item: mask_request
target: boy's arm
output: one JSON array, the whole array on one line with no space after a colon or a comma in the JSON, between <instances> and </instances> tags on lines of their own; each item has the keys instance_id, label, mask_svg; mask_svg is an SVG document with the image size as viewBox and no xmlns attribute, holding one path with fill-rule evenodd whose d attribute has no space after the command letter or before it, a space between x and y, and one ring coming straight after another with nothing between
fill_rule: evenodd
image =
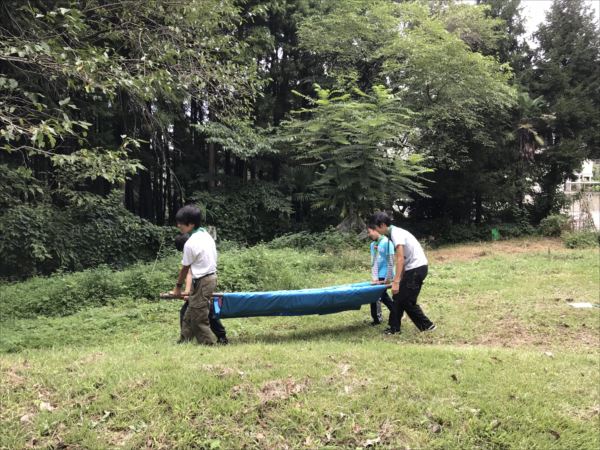
<instances>
[{"instance_id":1,"label":"boy's arm","mask_svg":"<svg viewBox=\"0 0 600 450\"><path fill-rule=\"evenodd\" d=\"M182 265L177 280L176 286L174 290L173 291L173 295L176 296L180 296L181 294L181 289L184 284L184 280L185 281L190 268L190 266L188 266Z\"/></svg>"},{"instance_id":2,"label":"boy's arm","mask_svg":"<svg viewBox=\"0 0 600 450\"><path fill-rule=\"evenodd\" d=\"M376 284L379 282L378 275L378 261L377 263L378 256L374 249L373 245L370 246L371 262L371 270L372 284Z\"/></svg>"},{"instance_id":3,"label":"boy's arm","mask_svg":"<svg viewBox=\"0 0 600 450\"><path fill-rule=\"evenodd\" d=\"M386 258L387 262L387 270L384 284L389 284L392 279L394 272L394 252L389 250L394 248L389 245L391 243L388 243L387 248Z\"/></svg>"},{"instance_id":4,"label":"boy's arm","mask_svg":"<svg viewBox=\"0 0 600 450\"><path fill-rule=\"evenodd\" d=\"M396 260L396 272L392 282L392 293L396 295L399 291L399 285L403 274L404 268L404 260L403 245L397 245L395 250Z\"/></svg>"},{"instance_id":5,"label":"boy's arm","mask_svg":"<svg viewBox=\"0 0 600 450\"><path fill-rule=\"evenodd\" d=\"M192 286L192 276L191 271L188 271L188 273L186 277L185 288L184 292L189 294L190 292L191 294Z\"/></svg>"}]
</instances>

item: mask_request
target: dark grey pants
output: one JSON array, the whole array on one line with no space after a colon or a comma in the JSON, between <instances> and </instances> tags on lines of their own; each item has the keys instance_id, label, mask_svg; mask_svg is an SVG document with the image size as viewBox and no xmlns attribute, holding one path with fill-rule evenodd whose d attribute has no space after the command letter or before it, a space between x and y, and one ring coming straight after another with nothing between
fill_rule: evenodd
<instances>
[{"instance_id":1,"label":"dark grey pants","mask_svg":"<svg viewBox=\"0 0 600 450\"><path fill-rule=\"evenodd\" d=\"M211 302L209 316L209 322L212 332L216 335L218 339L226 339L226 331L222 323L219 319L214 316L214 304L215 303ZM183 322L183 318L188 307L188 302L186 301L182 306L180 310L180 328Z\"/></svg>"},{"instance_id":2,"label":"dark grey pants","mask_svg":"<svg viewBox=\"0 0 600 450\"><path fill-rule=\"evenodd\" d=\"M391 326L392 308L393 308L392 301L386 289L378 301L370 304L370 309L371 315L373 322L380 323L383 321L383 316L382 312L381 303L382 303L387 307L390 312L389 320L388 321L388 325ZM379 281L384 281L386 278L379 278Z\"/></svg>"},{"instance_id":3,"label":"dark grey pants","mask_svg":"<svg viewBox=\"0 0 600 450\"><path fill-rule=\"evenodd\" d=\"M401 281L398 294L393 295L393 309L390 316L390 327L396 330L400 330L401 320L405 311L419 330L422 331L427 329L434 324L432 323L417 303L418 297L425 278L428 273L428 266L426 265L405 272Z\"/></svg>"}]
</instances>

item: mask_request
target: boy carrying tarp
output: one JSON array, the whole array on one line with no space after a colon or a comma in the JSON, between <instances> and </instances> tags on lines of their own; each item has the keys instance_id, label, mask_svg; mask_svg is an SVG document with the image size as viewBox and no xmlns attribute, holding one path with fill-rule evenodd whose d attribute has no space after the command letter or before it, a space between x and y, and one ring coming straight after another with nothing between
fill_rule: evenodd
<instances>
[{"instance_id":1,"label":"boy carrying tarp","mask_svg":"<svg viewBox=\"0 0 600 450\"><path fill-rule=\"evenodd\" d=\"M371 274L372 284L387 284L391 283L394 272L394 248L391 242L386 236L381 234L371 226L367 226L367 234L372 241L370 245L371 261ZM392 300L389 296L386 289L383 293L380 299L370 305L371 316L373 320L370 324L374 326L381 324L383 320L381 308L381 303L384 303L390 312L388 326L392 327Z\"/></svg>"},{"instance_id":2,"label":"boy carrying tarp","mask_svg":"<svg viewBox=\"0 0 600 450\"><path fill-rule=\"evenodd\" d=\"M182 233L188 233L191 237L184 243L182 265L173 294L176 297L181 296L184 283L189 271L192 275L192 285L188 301L188 307L183 316L181 331L181 342L187 342L195 339L199 344L208 345L214 345L216 341L215 335L211 331L209 318L210 306L217 283L217 252L214 240L206 230L200 227L201 221L201 213L195 206L187 205L178 211L175 218L177 226Z\"/></svg>"},{"instance_id":3,"label":"boy carrying tarp","mask_svg":"<svg viewBox=\"0 0 600 450\"><path fill-rule=\"evenodd\" d=\"M226 331L221 321L214 315L214 302L210 303L209 321L211 330L217 336L217 343L225 345L229 343L226 335ZM184 302L180 310L180 329L183 329L183 319L188 307L188 298L193 284L191 271L186 276L185 288L183 293L184 297ZM174 243L177 250L183 252L185 244L189 238L189 234L180 234L175 237ZM184 338L179 338L182 343Z\"/></svg>"}]
</instances>

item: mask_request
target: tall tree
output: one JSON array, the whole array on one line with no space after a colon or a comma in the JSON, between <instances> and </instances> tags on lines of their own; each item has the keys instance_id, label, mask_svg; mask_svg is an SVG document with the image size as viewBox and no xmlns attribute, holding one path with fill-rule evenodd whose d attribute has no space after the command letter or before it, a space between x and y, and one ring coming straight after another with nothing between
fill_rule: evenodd
<instances>
[{"instance_id":1,"label":"tall tree","mask_svg":"<svg viewBox=\"0 0 600 450\"><path fill-rule=\"evenodd\" d=\"M546 16L546 20L534 35L539 44L535 56L531 88L535 96L543 96L547 103L546 113L554 118L541 132L547 145L536 156L537 178L542 191L536 198L535 216L539 220L558 207L560 198L557 194L557 187L579 167L584 159L600 157L600 35L598 31L598 24L590 7L584 0L555 0Z\"/></svg>"},{"instance_id":2,"label":"tall tree","mask_svg":"<svg viewBox=\"0 0 600 450\"><path fill-rule=\"evenodd\" d=\"M417 198L412 209L414 215L422 219L442 218L462 222L481 219L483 201L492 203L498 190L486 183L486 166L494 160L498 123L505 127L510 110L515 100L515 91L509 84L511 68L499 64L493 56L484 56L479 51L495 49L502 35L497 28L502 21L486 17L487 8L451 2L432 2L432 8L421 2L355 1L348 2L332 2L329 13L303 21L299 31L302 45L323 57L329 73L339 80L356 79L361 87L381 83L390 87L402 100L402 104L416 112L412 125L419 133L418 149L430 156L426 164L436 171L430 176L434 182L426 190L428 196Z\"/></svg>"},{"instance_id":3,"label":"tall tree","mask_svg":"<svg viewBox=\"0 0 600 450\"><path fill-rule=\"evenodd\" d=\"M356 88L349 92L332 91L320 88L317 84L316 88L317 100L307 99L314 106L297 111L297 115L304 117L290 121L285 124L289 138L288 142L296 149L294 156L300 163L314 167L317 177L312 186L314 197L313 207L338 211L342 220L338 227L345 231L365 229L360 218L377 208L389 207L399 200L421 190L420 175L427 170L420 165L422 159L412 148L411 112L401 106L400 101L387 87L376 85L368 95Z\"/></svg>"},{"instance_id":4,"label":"tall tree","mask_svg":"<svg viewBox=\"0 0 600 450\"><path fill-rule=\"evenodd\" d=\"M186 118L190 103L208 103L214 110L213 115L243 115L254 92L254 66L240 57L242 44L235 38L234 32L240 19L232 2L204 1L127 0L109 3L93 0L71 4L57 0L49 2L32 1L24 5L16 0L0 4L0 87L3 97L0 107L0 137L5 159L13 165L24 164L37 176L43 177L49 188L72 196L81 191L92 190L96 179L104 180L102 193L123 182L133 172L138 172L137 185L128 193L141 215L160 222L164 220L167 198L174 188L169 177L174 152L172 128L177 116ZM140 172L140 161L147 169Z\"/></svg>"}]
</instances>

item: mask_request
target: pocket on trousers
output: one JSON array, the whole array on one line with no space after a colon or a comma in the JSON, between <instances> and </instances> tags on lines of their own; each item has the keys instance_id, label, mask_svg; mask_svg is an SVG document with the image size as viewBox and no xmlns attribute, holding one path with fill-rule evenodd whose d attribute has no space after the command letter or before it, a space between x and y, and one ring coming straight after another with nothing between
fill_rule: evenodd
<instances>
[{"instance_id":1,"label":"pocket on trousers","mask_svg":"<svg viewBox=\"0 0 600 450\"><path fill-rule=\"evenodd\" d=\"M217 282L216 277L208 277L200 286L201 290L200 294L204 300L206 300L210 304L212 298L215 291Z\"/></svg>"},{"instance_id":2,"label":"pocket on trousers","mask_svg":"<svg viewBox=\"0 0 600 450\"><path fill-rule=\"evenodd\" d=\"M420 289L422 282L421 278L416 271L410 274L407 280L406 284L407 288L415 290L416 289Z\"/></svg>"}]
</instances>

